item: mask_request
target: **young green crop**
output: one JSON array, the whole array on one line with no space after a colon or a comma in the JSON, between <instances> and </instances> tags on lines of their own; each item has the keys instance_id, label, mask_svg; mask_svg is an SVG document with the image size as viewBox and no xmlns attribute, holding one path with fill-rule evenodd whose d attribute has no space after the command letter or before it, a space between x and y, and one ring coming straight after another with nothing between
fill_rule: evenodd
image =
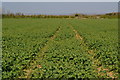
<instances>
[{"instance_id":1,"label":"young green crop","mask_svg":"<svg viewBox=\"0 0 120 80\"><path fill-rule=\"evenodd\" d=\"M117 76L118 66L117 67L118 62L117 58L118 54L118 38L117 19L87 19L83 20L77 19L45 19L34 19L28 18L20 19L8 18L10 19L5 18L4 20L3 18L3 36L2 51L3 49L2 56L2 66L2 71L3 78L57 78L108 78L112 77L112 78ZM111 73L112 75L108 74Z\"/></svg>"}]
</instances>

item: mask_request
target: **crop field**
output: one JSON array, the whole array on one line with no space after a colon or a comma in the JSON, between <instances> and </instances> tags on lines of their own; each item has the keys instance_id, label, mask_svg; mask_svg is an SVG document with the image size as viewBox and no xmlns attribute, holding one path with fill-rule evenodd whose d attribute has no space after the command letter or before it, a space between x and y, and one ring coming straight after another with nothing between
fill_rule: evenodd
<instances>
[{"instance_id":1,"label":"crop field","mask_svg":"<svg viewBox=\"0 0 120 80\"><path fill-rule=\"evenodd\" d=\"M5 78L59 78L118 78L118 69L119 71L118 63L119 65L118 58L118 20L116 19L49 19L45 18L47 19L21 18L17 19L13 18L5 18L4 20L3 18L2 37L2 77Z\"/></svg>"}]
</instances>

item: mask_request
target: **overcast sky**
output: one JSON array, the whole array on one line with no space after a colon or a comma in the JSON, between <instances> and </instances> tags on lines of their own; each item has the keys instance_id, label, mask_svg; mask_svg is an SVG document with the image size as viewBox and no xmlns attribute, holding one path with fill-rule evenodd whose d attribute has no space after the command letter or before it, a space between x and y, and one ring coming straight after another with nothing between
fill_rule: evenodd
<instances>
[{"instance_id":1,"label":"overcast sky","mask_svg":"<svg viewBox=\"0 0 120 80\"><path fill-rule=\"evenodd\" d=\"M118 12L118 3L116 2L4 2L2 5L4 10L7 11L14 12L12 13L20 12L26 14L41 14L56 15L72 14L76 13L91 14L100 14L112 12Z\"/></svg>"}]
</instances>

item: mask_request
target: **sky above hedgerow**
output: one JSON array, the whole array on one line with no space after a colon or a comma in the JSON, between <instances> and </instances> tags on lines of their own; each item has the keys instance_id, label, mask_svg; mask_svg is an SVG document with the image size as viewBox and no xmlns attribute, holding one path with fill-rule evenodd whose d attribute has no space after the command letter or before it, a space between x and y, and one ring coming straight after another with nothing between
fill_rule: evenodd
<instances>
[{"instance_id":1,"label":"sky above hedgerow","mask_svg":"<svg viewBox=\"0 0 120 80\"><path fill-rule=\"evenodd\" d=\"M88 14L101 14L113 12L118 12L118 3L116 2L3 2L2 7L3 7L3 11L6 12L18 13L19 12L26 14L39 14L54 15L65 15L77 13Z\"/></svg>"}]
</instances>

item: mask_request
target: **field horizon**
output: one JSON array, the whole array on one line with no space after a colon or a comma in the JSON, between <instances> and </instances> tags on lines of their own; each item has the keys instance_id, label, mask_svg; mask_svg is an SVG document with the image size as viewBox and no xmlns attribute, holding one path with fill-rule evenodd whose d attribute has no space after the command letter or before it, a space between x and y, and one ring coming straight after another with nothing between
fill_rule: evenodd
<instances>
[{"instance_id":1,"label":"field horizon","mask_svg":"<svg viewBox=\"0 0 120 80\"><path fill-rule=\"evenodd\" d=\"M4 2L0 5L1 27L1 45L0 64L0 79L5 80L63 80L92 80L107 80L120 80L120 76L119 47L120 49L119 40L119 21L120 16L119 7L120 7L118 2Z\"/></svg>"}]
</instances>

